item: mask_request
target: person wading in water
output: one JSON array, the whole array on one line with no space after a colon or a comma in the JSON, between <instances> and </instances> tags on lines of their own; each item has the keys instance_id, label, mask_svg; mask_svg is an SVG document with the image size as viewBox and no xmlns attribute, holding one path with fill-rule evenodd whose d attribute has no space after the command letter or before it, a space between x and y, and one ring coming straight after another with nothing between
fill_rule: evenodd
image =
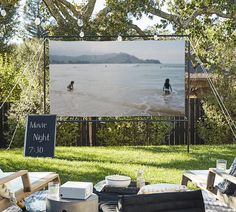
<instances>
[{"instance_id":1,"label":"person wading in water","mask_svg":"<svg viewBox=\"0 0 236 212\"><path fill-rule=\"evenodd\" d=\"M71 81L69 85L67 86L67 90L70 91L72 91L74 88L73 84L74 86L74 81Z\"/></svg>"},{"instance_id":2,"label":"person wading in water","mask_svg":"<svg viewBox=\"0 0 236 212\"><path fill-rule=\"evenodd\" d=\"M169 95L172 91L171 85L170 84L170 80L167 78L165 81L163 88L163 90L165 93L165 95Z\"/></svg>"}]
</instances>

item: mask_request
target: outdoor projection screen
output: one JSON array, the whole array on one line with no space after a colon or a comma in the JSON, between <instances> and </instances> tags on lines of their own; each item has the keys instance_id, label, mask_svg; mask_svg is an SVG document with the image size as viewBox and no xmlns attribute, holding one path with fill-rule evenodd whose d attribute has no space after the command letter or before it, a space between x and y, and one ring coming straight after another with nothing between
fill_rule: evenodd
<instances>
[{"instance_id":1,"label":"outdoor projection screen","mask_svg":"<svg viewBox=\"0 0 236 212\"><path fill-rule=\"evenodd\" d=\"M96 117L112 117L135 116L174 116L185 115L185 40L143 41L51 41L49 42L50 64L50 103L51 113L61 116ZM169 83L165 83L169 78Z\"/></svg>"}]
</instances>

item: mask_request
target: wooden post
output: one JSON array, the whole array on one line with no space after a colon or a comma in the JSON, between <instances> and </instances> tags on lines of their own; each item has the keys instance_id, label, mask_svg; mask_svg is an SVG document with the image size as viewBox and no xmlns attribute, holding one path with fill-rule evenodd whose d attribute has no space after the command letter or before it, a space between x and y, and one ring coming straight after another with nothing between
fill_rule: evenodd
<instances>
[{"instance_id":1,"label":"wooden post","mask_svg":"<svg viewBox=\"0 0 236 212\"><path fill-rule=\"evenodd\" d=\"M93 146L97 146L97 122L93 122L92 125L92 136ZM96 121L98 119L95 117L91 117L93 118L91 119Z\"/></svg>"},{"instance_id":2,"label":"wooden post","mask_svg":"<svg viewBox=\"0 0 236 212\"><path fill-rule=\"evenodd\" d=\"M216 189L214 187L215 178L216 174L209 169L207 180L207 190L208 190L215 194L217 193Z\"/></svg>"},{"instance_id":3,"label":"wooden post","mask_svg":"<svg viewBox=\"0 0 236 212\"><path fill-rule=\"evenodd\" d=\"M181 185L183 185L187 186L189 179L188 177L183 174L182 177Z\"/></svg>"},{"instance_id":4,"label":"wooden post","mask_svg":"<svg viewBox=\"0 0 236 212\"><path fill-rule=\"evenodd\" d=\"M31 192L31 184L29 178L28 171L27 173L21 176L24 190L24 192Z\"/></svg>"},{"instance_id":5,"label":"wooden post","mask_svg":"<svg viewBox=\"0 0 236 212\"><path fill-rule=\"evenodd\" d=\"M86 127L87 123L86 122L82 122L81 127L81 144L82 146L86 146L87 144L87 128ZM84 118L83 119L84 121Z\"/></svg>"},{"instance_id":6,"label":"wooden post","mask_svg":"<svg viewBox=\"0 0 236 212\"><path fill-rule=\"evenodd\" d=\"M93 122L92 124L92 118L91 117L87 119L89 120L88 127L88 132L89 142L89 146L93 146L93 129L92 131L93 127L92 129Z\"/></svg>"},{"instance_id":7,"label":"wooden post","mask_svg":"<svg viewBox=\"0 0 236 212\"><path fill-rule=\"evenodd\" d=\"M81 140L80 131L82 134L82 131L80 127L80 122L77 122L78 128L78 132L76 138L76 144L77 146L81 146L82 144ZM82 124L81 123L81 125L82 125Z\"/></svg>"}]
</instances>

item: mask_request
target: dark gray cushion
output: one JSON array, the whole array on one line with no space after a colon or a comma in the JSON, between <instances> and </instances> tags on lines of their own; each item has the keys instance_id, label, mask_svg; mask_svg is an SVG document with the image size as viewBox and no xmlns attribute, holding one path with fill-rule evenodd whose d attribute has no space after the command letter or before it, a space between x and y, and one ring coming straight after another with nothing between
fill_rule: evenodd
<instances>
[{"instance_id":1,"label":"dark gray cushion","mask_svg":"<svg viewBox=\"0 0 236 212\"><path fill-rule=\"evenodd\" d=\"M233 183L227 180L224 180L217 185L217 186L221 193L229 195L234 195L236 190L236 184ZM235 158L229 170L229 174L236 177L236 158Z\"/></svg>"},{"instance_id":2,"label":"dark gray cushion","mask_svg":"<svg viewBox=\"0 0 236 212\"><path fill-rule=\"evenodd\" d=\"M171 212L175 211L178 212L185 212L189 211L194 212L204 212L205 210L202 194L203 193L199 190L195 191L181 192L159 193L157 194L131 195L123 196L119 202L118 205L119 211L124 212L156 212L160 211Z\"/></svg>"}]
</instances>

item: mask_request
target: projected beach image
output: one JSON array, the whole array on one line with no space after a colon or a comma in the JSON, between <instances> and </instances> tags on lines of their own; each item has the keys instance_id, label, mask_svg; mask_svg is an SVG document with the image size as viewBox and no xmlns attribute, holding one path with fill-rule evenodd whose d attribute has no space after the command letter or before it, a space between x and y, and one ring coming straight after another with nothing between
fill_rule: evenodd
<instances>
[{"instance_id":1,"label":"projected beach image","mask_svg":"<svg viewBox=\"0 0 236 212\"><path fill-rule=\"evenodd\" d=\"M168 116L185 115L185 42L182 40L172 40L168 41L64 41L50 41L49 49L50 57L50 107L51 113L61 116L96 117L148 116Z\"/></svg>"}]
</instances>

